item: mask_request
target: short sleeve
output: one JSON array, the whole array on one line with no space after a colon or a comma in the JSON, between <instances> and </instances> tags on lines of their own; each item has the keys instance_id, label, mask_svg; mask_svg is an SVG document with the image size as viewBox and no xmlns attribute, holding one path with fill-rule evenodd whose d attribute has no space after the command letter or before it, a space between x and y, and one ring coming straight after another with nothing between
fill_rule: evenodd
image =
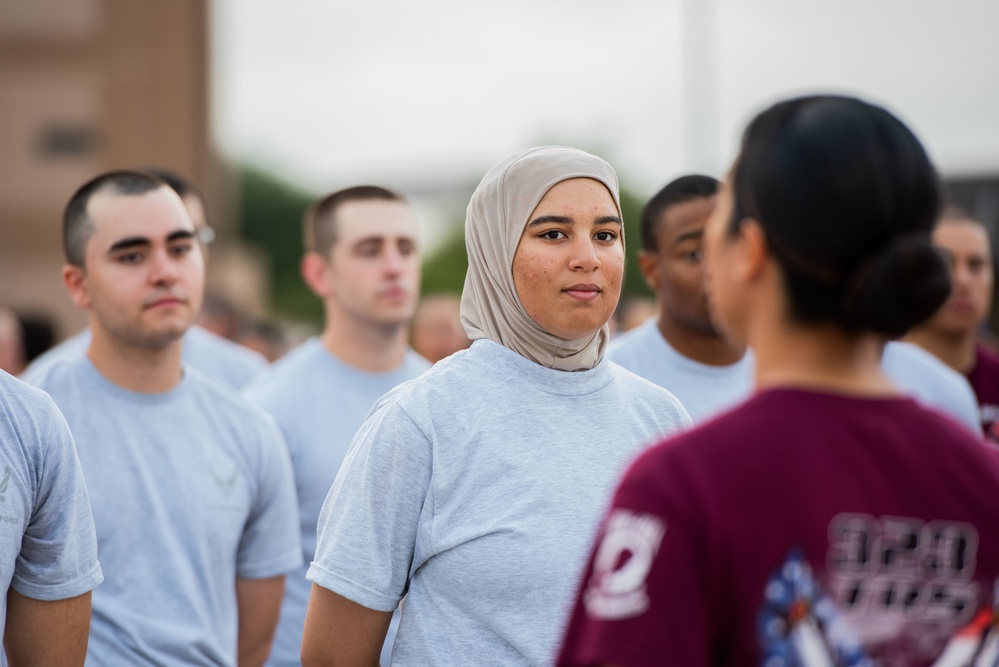
<instances>
[{"instance_id":1,"label":"short sleeve","mask_svg":"<svg viewBox=\"0 0 999 667\"><path fill-rule=\"evenodd\" d=\"M690 504L675 493L677 479L667 479L652 452L638 458L621 482L604 522L581 584L558 664L565 666L617 664L633 667L651 667L668 664L696 667L710 664L710 597L705 579L707 564L697 522L691 520Z\"/></svg>"},{"instance_id":2,"label":"short sleeve","mask_svg":"<svg viewBox=\"0 0 999 667\"><path fill-rule=\"evenodd\" d=\"M258 430L261 451L256 472L257 492L240 541L237 563L237 577L251 579L266 578L286 574L302 564L299 512L290 456L279 429L273 418L260 411L261 423Z\"/></svg>"},{"instance_id":3,"label":"short sleeve","mask_svg":"<svg viewBox=\"0 0 999 667\"><path fill-rule=\"evenodd\" d=\"M384 400L374 409L356 435L342 467L323 505L318 524L318 540L315 558L307 574L308 579L321 586L368 608L381 611L393 611L406 592L415 553L432 551L427 523L432 521L432 495L430 488L433 461L431 441L407 413L396 402Z\"/></svg>"},{"instance_id":4,"label":"short sleeve","mask_svg":"<svg viewBox=\"0 0 999 667\"><path fill-rule=\"evenodd\" d=\"M57 600L75 597L93 589L104 580L97 558L97 543L90 503L77 453L68 425L53 403L49 402L46 410L35 417L42 423L37 433L41 442L27 444L27 450L37 452L32 481L36 489L31 516L25 528L11 584L16 591L28 597L41 600Z\"/></svg>"}]
</instances>

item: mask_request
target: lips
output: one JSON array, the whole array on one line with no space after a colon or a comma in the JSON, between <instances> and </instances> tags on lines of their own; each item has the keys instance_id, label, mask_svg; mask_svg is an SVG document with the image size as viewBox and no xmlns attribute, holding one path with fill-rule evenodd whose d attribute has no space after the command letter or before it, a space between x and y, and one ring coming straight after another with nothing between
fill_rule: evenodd
<instances>
[{"instance_id":1,"label":"lips","mask_svg":"<svg viewBox=\"0 0 999 667\"><path fill-rule=\"evenodd\" d=\"M177 306L186 304L188 300L179 296L169 295L155 298L151 300L144 305L144 309L152 309Z\"/></svg>"},{"instance_id":2,"label":"lips","mask_svg":"<svg viewBox=\"0 0 999 667\"><path fill-rule=\"evenodd\" d=\"M589 301L594 299L603 291L601 287L595 284L588 283L586 284L576 284L561 290L566 294L576 299L583 301Z\"/></svg>"},{"instance_id":3,"label":"lips","mask_svg":"<svg viewBox=\"0 0 999 667\"><path fill-rule=\"evenodd\" d=\"M381 291L379 296L389 299L403 299L408 295L408 291L402 287L392 287Z\"/></svg>"}]
</instances>

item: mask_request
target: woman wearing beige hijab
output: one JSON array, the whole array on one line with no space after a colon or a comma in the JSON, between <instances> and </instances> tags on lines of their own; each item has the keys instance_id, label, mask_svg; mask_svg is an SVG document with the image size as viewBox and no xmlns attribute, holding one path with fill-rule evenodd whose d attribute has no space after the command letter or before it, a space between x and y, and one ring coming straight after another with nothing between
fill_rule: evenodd
<instances>
[{"instance_id":1,"label":"woman wearing beige hijab","mask_svg":"<svg viewBox=\"0 0 999 667\"><path fill-rule=\"evenodd\" d=\"M616 175L606 162L585 152L565 147L542 147L515 153L490 170L472 196L465 223L469 266L462 298L462 321L473 345L381 398L359 431L322 510L316 556L307 576L314 581L301 652L304 665L375 665L392 611L406 597L392 665L494 664L539 665L552 662L578 572L611 487L629 461L643 446L690 423L674 396L601 358L608 339L607 324L619 299L624 267L624 242Z\"/></svg>"}]
</instances>

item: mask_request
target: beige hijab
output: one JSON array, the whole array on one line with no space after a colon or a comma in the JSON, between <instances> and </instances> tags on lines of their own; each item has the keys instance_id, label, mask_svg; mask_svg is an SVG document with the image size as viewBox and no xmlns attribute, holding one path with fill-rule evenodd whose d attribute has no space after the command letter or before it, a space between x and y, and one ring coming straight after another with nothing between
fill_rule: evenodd
<instances>
[{"instance_id":1,"label":"beige hijab","mask_svg":"<svg viewBox=\"0 0 999 667\"><path fill-rule=\"evenodd\" d=\"M461 320L469 338L473 340L485 338L501 344L546 367L569 371L591 369L599 362L611 334L606 324L590 336L576 340L567 340L548 333L526 313L515 289L512 267L515 253L529 217L548 190L561 181L581 177L594 179L604 184L611 193L620 216L620 207L617 177L612 167L601 159L577 149L555 146L547 146L524 150L507 157L488 172L474 192L468 207L465 228L468 268L461 301Z\"/></svg>"}]
</instances>

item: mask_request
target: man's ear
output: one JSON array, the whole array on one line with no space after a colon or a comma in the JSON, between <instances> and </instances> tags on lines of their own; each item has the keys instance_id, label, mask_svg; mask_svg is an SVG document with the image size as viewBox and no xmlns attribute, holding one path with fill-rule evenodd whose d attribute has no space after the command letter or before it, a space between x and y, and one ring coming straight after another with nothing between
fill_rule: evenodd
<instances>
[{"instance_id":1,"label":"man's ear","mask_svg":"<svg viewBox=\"0 0 999 667\"><path fill-rule=\"evenodd\" d=\"M82 308L90 308L91 302L89 291L89 287L86 282L86 272L84 268L69 264L65 264L62 269L62 276L65 284L75 305Z\"/></svg>"},{"instance_id":2,"label":"man's ear","mask_svg":"<svg viewBox=\"0 0 999 667\"><path fill-rule=\"evenodd\" d=\"M300 262L300 273L305 283L313 293L322 299L332 295L333 291L327 280L327 274L329 269L326 261L319 253L312 251L308 251L302 258Z\"/></svg>"},{"instance_id":3,"label":"man's ear","mask_svg":"<svg viewBox=\"0 0 999 667\"><path fill-rule=\"evenodd\" d=\"M739 250L732 267L732 277L742 283L754 282L763 275L767 267L771 254L764 230L758 222L750 217L741 221L739 228Z\"/></svg>"},{"instance_id":4,"label":"man's ear","mask_svg":"<svg viewBox=\"0 0 999 667\"><path fill-rule=\"evenodd\" d=\"M645 249L640 249L636 257L639 269L647 285L656 293L658 292L658 281L659 265L658 258L656 253Z\"/></svg>"}]
</instances>

